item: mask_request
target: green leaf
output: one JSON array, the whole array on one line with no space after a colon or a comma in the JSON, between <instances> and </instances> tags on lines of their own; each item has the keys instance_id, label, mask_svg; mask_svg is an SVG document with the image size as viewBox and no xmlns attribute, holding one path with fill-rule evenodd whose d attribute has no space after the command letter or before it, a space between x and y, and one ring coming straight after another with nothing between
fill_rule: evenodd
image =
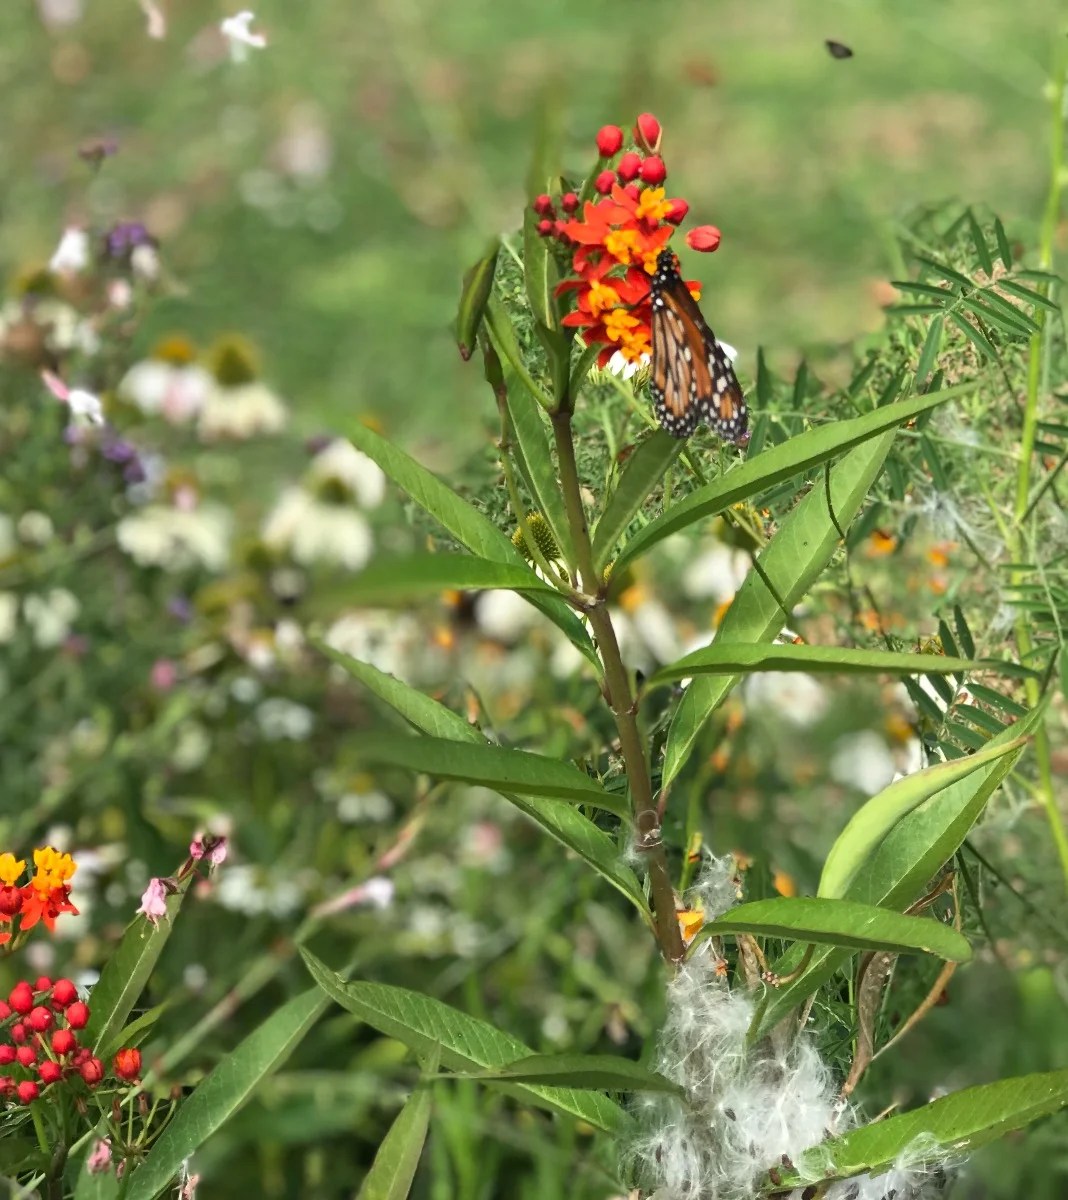
<instances>
[{"instance_id":1,"label":"green leaf","mask_svg":"<svg viewBox=\"0 0 1068 1200\"><path fill-rule=\"evenodd\" d=\"M922 384L926 380L934 365L941 348L944 328L944 319L943 315L938 315L931 322L917 365L915 376L918 384Z\"/></svg>"},{"instance_id":2,"label":"green leaf","mask_svg":"<svg viewBox=\"0 0 1068 1200\"><path fill-rule=\"evenodd\" d=\"M1060 306L1041 292L1027 288L1012 280L1003 278L997 282L997 287L1021 299L1055 313L1060 313Z\"/></svg>"},{"instance_id":3,"label":"green leaf","mask_svg":"<svg viewBox=\"0 0 1068 1200\"><path fill-rule=\"evenodd\" d=\"M969 289L974 286L972 280L967 276L932 257L917 253L916 260L926 266L936 274L953 283Z\"/></svg>"},{"instance_id":4,"label":"green leaf","mask_svg":"<svg viewBox=\"0 0 1068 1200\"><path fill-rule=\"evenodd\" d=\"M433 553L375 561L333 591L345 604L367 606L406 605L416 599L438 595L446 589L475 590L505 589L521 592L557 593L525 565L513 564L461 554Z\"/></svg>"},{"instance_id":5,"label":"green leaf","mask_svg":"<svg viewBox=\"0 0 1068 1200\"><path fill-rule=\"evenodd\" d=\"M523 265L526 291L531 310L537 322L548 330L555 330L558 325L556 302L554 290L559 281L556 265L549 248L549 240L538 233L539 218L529 203L524 213L523 234Z\"/></svg>"},{"instance_id":6,"label":"green leaf","mask_svg":"<svg viewBox=\"0 0 1068 1200\"><path fill-rule=\"evenodd\" d=\"M690 949L708 937L740 933L857 949L900 952L922 951L950 961L963 962L971 958L971 947L965 938L954 929L928 917L907 916L879 907L841 899L777 897L739 905L702 927Z\"/></svg>"},{"instance_id":7,"label":"green leaf","mask_svg":"<svg viewBox=\"0 0 1068 1200\"><path fill-rule=\"evenodd\" d=\"M1004 318L1024 328L1031 334L1040 331L1040 326L1030 315L1001 295L991 287L983 290L981 294L984 305L989 308L999 311Z\"/></svg>"},{"instance_id":8,"label":"green leaf","mask_svg":"<svg viewBox=\"0 0 1068 1200\"><path fill-rule=\"evenodd\" d=\"M115 1038L125 1025L146 984L173 929L173 922L195 877L191 873L179 886L179 890L167 898L167 916L153 926L144 915L136 915L127 927L117 948L108 958L92 991L91 1014L84 1041L98 1051L113 1044Z\"/></svg>"},{"instance_id":9,"label":"green leaf","mask_svg":"<svg viewBox=\"0 0 1068 1200\"><path fill-rule=\"evenodd\" d=\"M616 487L606 505L593 533L593 548L595 567L600 573L607 564L615 546L643 504L685 447L685 441L671 436L662 430L656 430L637 447L627 460Z\"/></svg>"},{"instance_id":10,"label":"green leaf","mask_svg":"<svg viewBox=\"0 0 1068 1200\"><path fill-rule=\"evenodd\" d=\"M631 1060L607 1055L560 1054L556 1055L531 1055L490 1070L459 1072L483 1080L496 1080L572 1087L577 1089L625 1092L654 1091L681 1094L682 1090L679 1085Z\"/></svg>"},{"instance_id":11,"label":"green leaf","mask_svg":"<svg viewBox=\"0 0 1068 1200\"><path fill-rule=\"evenodd\" d=\"M977 256L984 272L989 276L993 274L993 261L981 229L972 212L968 210L966 215L970 236L975 248Z\"/></svg>"},{"instance_id":12,"label":"green leaf","mask_svg":"<svg viewBox=\"0 0 1068 1200\"><path fill-rule=\"evenodd\" d=\"M894 1115L824 1142L802 1155L796 1178L784 1172L782 1184L785 1189L811 1179L846 1178L866 1172L884 1172L902 1155L917 1165L941 1163L965 1155L980 1146L1063 1109L1068 1103L1068 1070L1015 1077L973 1087L944 1096L910 1112Z\"/></svg>"},{"instance_id":13,"label":"green leaf","mask_svg":"<svg viewBox=\"0 0 1068 1200\"><path fill-rule=\"evenodd\" d=\"M502 791L566 800L602 808L622 818L627 812L624 798L605 791L597 781L569 763L529 752L485 744L477 745L436 738L374 733L357 735L346 740L346 748L354 753L362 764L397 767L428 774L435 778L461 781Z\"/></svg>"},{"instance_id":14,"label":"green leaf","mask_svg":"<svg viewBox=\"0 0 1068 1200\"><path fill-rule=\"evenodd\" d=\"M1013 262L1011 250L1004 227L1000 219L995 217L994 222L994 229L999 252L999 256L1006 270L1011 270Z\"/></svg>"},{"instance_id":15,"label":"green leaf","mask_svg":"<svg viewBox=\"0 0 1068 1200\"><path fill-rule=\"evenodd\" d=\"M956 294L955 290L951 290L946 288L917 281L897 280L891 280L891 286L900 291L932 298L944 305L952 301Z\"/></svg>"},{"instance_id":16,"label":"green leaf","mask_svg":"<svg viewBox=\"0 0 1068 1200\"><path fill-rule=\"evenodd\" d=\"M1029 327L1036 324L1017 310L1014 310L1015 315L1011 316L998 310L995 306L987 304L976 298L962 300L962 307L974 314L977 318L1015 338L1026 338L1033 332Z\"/></svg>"},{"instance_id":17,"label":"green leaf","mask_svg":"<svg viewBox=\"0 0 1068 1200\"><path fill-rule=\"evenodd\" d=\"M170 1001L164 1001L142 1013L126 1025L107 1042L101 1043L97 1050L97 1056L108 1062L119 1048L129 1046L137 1046L142 1042L147 1034L155 1025L163 1014L170 1006Z\"/></svg>"},{"instance_id":18,"label":"green leaf","mask_svg":"<svg viewBox=\"0 0 1068 1200\"><path fill-rule=\"evenodd\" d=\"M845 648L817 645L784 645L721 643L718 639L710 645L697 650L656 672L648 682L653 685L695 675L732 675L760 671L802 671L812 673L861 674L879 673L896 674L948 674L977 669L978 663L940 655Z\"/></svg>"},{"instance_id":19,"label":"green leaf","mask_svg":"<svg viewBox=\"0 0 1068 1200\"><path fill-rule=\"evenodd\" d=\"M282 1065L326 1008L326 999L319 988L313 988L284 1004L228 1054L180 1105L177 1112L152 1146L142 1164L134 1170L123 1200L153 1200L172 1183L184 1160L192 1154L246 1102L259 1084Z\"/></svg>"},{"instance_id":20,"label":"green leaf","mask_svg":"<svg viewBox=\"0 0 1068 1200\"><path fill-rule=\"evenodd\" d=\"M976 348L983 358L998 360L998 351L991 341L965 317L961 313L953 311L949 313L949 318L959 330Z\"/></svg>"},{"instance_id":21,"label":"green leaf","mask_svg":"<svg viewBox=\"0 0 1068 1200\"><path fill-rule=\"evenodd\" d=\"M966 758L931 766L895 781L861 807L850 820L831 848L825 861L817 893L820 897L844 897L854 879L872 853L899 821L939 792L1000 757L1013 753L1022 747L1026 739L1018 738L1010 742L989 746Z\"/></svg>"},{"instance_id":22,"label":"green leaf","mask_svg":"<svg viewBox=\"0 0 1068 1200\"><path fill-rule=\"evenodd\" d=\"M532 378L525 365L514 330L507 312L498 297L491 295L487 304L485 318L490 338L496 350L527 389L538 404L548 411L553 407L551 399Z\"/></svg>"},{"instance_id":23,"label":"green leaf","mask_svg":"<svg viewBox=\"0 0 1068 1200\"><path fill-rule=\"evenodd\" d=\"M536 506L548 523L565 560L570 563L574 561L570 530L567 520L561 487L552 454L542 409L530 396L526 389L509 385L507 403L508 414L515 437L513 452L530 489Z\"/></svg>"},{"instance_id":24,"label":"green leaf","mask_svg":"<svg viewBox=\"0 0 1068 1200\"><path fill-rule=\"evenodd\" d=\"M814 487L784 521L779 531L760 555L759 562L789 610L804 595L831 558L839 542L838 525L845 529L852 521L880 470L896 434L891 430L850 452L830 473L830 491L836 520L829 513L825 486ZM705 722L740 677L696 677L685 691L669 728L663 771L663 786L667 786L680 772ZM720 645L770 642L777 636L787 618L759 575L751 570L718 628L716 643ZM762 462L780 448L763 453L757 461ZM890 411L884 408L869 416Z\"/></svg>"},{"instance_id":25,"label":"green leaf","mask_svg":"<svg viewBox=\"0 0 1068 1200\"><path fill-rule=\"evenodd\" d=\"M434 998L401 987L361 981L347 982L302 947L301 952L311 975L328 996L380 1032L407 1045L418 1054L429 1054L440 1046L441 1066L457 1072L473 1067L487 1069L500 1067L532 1054L529 1046L482 1020L466 1014ZM629 1123L625 1111L606 1097L565 1088L528 1084L498 1084L504 1090L538 1106L575 1116L608 1133L618 1132Z\"/></svg>"},{"instance_id":26,"label":"green leaf","mask_svg":"<svg viewBox=\"0 0 1068 1200\"><path fill-rule=\"evenodd\" d=\"M957 850L993 792L1012 769L1023 750L1020 745L1016 750L981 766L967 777L945 788L897 822L850 885L847 898L899 911L910 905ZM805 969L797 978L775 990L755 1017L749 1033L750 1041L758 1040L826 981L851 957L852 950L818 946ZM1003 745L1029 735L1041 719L1043 710L1039 707L993 743ZM774 973L782 977L798 969L803 953L795 947L774 964Z\"/></svg>"},{"instance_id":27,"label":"green leaf","mask_svg":"<svg viewBox=\"0 0 1068 1200\"><path fill-rule=\"evenodd\" d=\"M355 446L369 457L426 512L433 517L473 554L497 562L526 565L521 555L509 538L481 513L430 472L393 444L365 426L357 424L350 430L350 438ZM584 626L562 597L527 591L528 600L561 629L600 674L601 669L596 650Z\"/></svg>"},{"instance_id":28,"label":"green leaf","mask_svg":"<svg viewBox=\"0 0 1068 1200\"><path fill-rule=\"evenodd\" d=\"M878 436L968 390L968 386L960 386L894 403L858 417L823 425L800 434L779 445L770 448L711 483L696 490L637 533L625 547L616 564L617 571L668 536L697 521L714 516L733 505Z\"/></svg>"},{"instance_id":29,"label":"green leaf","mask_svg":"<svg viewBox=\"0 0 1068 1200\"><path fill-rule=\"evenodd\" d=\"M623 860L613 839L575 809L551 800L502 792L503 796L558 841L583 859L633 903L646 921L650 920L649 909L638 877ZM480 732L461 717L436 701L397 679L330 647L319 641L314 641L318 648L419 730L434 737L480 745L488 744Z\"/></svg>"},{"instance_id":30,"label":"green leaf","mask_svg":"<svg viewBox=\"0 0 1068 1200\"><path fill-rule=\"evenodd\" d=\"M456 321L456 335L461 356L465 361L469 360L475 348L478 332L492 288L497 259L500 248L500 238L494 238L484 254L465 274Z\"/></svg>"},{"instance_id":31,"label":"green leaf","mask_svg":"<svg viewBox=\"0 0 1068 1200\"><path fill-rule=\"evenodd\" d=\"M575 359L571 372L569 388L571 394L574 398L579 395L589 373L604 346L595 343L594 345L583 347Z\"/></svg>"},{"instance_id":32,"label":"green leaf","mask_svg":"<svg viewBox=\"0 0 1068 1200\"><path fill-rule=\"evenodd\" d=\"M376 1152L374 1161L359 1191L357 1200L407 1200L422 1153L428 1129L431 1110L431 1092L424 1084L418 1088L402 1109Z\"/></svg>"}]
</instances>

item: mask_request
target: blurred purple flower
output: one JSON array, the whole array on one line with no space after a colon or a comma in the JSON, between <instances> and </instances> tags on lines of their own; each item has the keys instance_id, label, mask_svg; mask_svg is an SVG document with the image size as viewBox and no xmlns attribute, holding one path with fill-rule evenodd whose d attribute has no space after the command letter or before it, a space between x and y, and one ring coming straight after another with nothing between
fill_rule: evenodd
<instances>
[{"instance_id":1,"label":"blurred purple flower","mask_svg":"<svg viewBox=\"0 0 1068 1200\"><path fill-rule=\"evenodd\" d=\"M142 222L119 222L105 235L105 250L108 257L115 259L127 258L137 247L144 246L155 247L157 243Z\"/></svg>"}]
</instances>

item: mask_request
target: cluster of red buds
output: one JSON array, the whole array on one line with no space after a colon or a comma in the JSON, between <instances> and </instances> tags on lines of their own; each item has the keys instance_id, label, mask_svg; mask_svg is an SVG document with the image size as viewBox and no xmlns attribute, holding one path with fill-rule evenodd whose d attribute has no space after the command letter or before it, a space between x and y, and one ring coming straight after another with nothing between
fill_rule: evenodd
<instances>
[{"instance_id":1,"label":"cluster of red buds","mask_svg":"<svg viewBox=\"0 0 1068 1200\"><path fill-rule=\"evenodd\" d=\"M105 1065L89 1047L79 1046L78 1033L89 1023L90 1011L88 1005L79 999L77 989L71 980L63 978L55 981L43 976L32 983L20 980L12 989L6 1001L0 1000L0 1040L0 1069L12 1067L16 1073L0 1075L0 1095L11 1103L28 1105L40 1096L42 1088L66 1082L73 1085L78 1079L91 1090L98 1087L108 1075ZM135 1047L117 1051L112 1063L112 1075L119 1081L132 1082L140 1078L141 1054Z\"/></svg>"},{"instance_id":2,"label":"cluster of red buds","mask_svg":"<svg viewBox=\"0 0 1068 1200\"><path fill-rule=\"evenodd\" d=\"M604 367L617 353L626 365L649 360L651 337L650 285L658 257L690 210L686 200L667 197L663 186L668 172L660 151L663 132L659 121L649 112L638 116L629 145L621 127L606 125L595 136L600 168L586 189L587 201L571 190L555 200L547 194L538 196L531 207L539 218L538 232L566 247L571 256L571 276L558 286L557 295L575 291L575 307L563 318L564 325L580 328L586 345L603 344L597 365ZM687 246L701 252L713 252L720 244L720 230L705 224L686 234ZM690 289L697 297L699 285L691 282Z\"/></svg>"}]
</instances>

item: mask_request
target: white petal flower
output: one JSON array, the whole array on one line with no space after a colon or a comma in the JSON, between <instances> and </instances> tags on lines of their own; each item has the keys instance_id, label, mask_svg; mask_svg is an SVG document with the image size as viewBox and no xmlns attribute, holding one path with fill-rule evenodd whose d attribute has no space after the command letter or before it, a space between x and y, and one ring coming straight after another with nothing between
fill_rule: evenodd
<instances>
[{"instance_id":1,"label":"white petal flower","mask_svg":"<svg viewBox=\"0 0 1068 1200\"><path fill-rule=\"evenodd\" d=\"M626 380L631 378L638 372L649 365L651 361L650 355L643 353L638 361L628 360L621 351L615 351L606 365L606 369Z\"/></svg>"},{"instance_id":2,"label":"white petal flower","mask_svg":"<svg viewBox=\"0 0 1068 1200\"><path fill-rule=\"evenodd\" d=\"M341 485L365 508L374 508L381 504L386 492L386 475L369 457L358 450L346 439L340 438L334 440L314 457L308 471L308 479L311 484L333 481Z\"/></svg>"},{"instance_id":3,"label":"white petal flower","mask_svg":"<svg viewBox=\"0 0 1068 1200\"><path fill-rule=\"evenodd\" d=\"M895 777L896 765L892 754L884 739L874 731L866 730L839 737L834 745L830 767L830 775L836 782L856 789L864 795L873 796L887 786Z\"/></svg>"},{"instance_id":4,"label":"white petal flower","mask_svg":"<svg viewBox=\"0 0 1068 1200\"><path fill-rule=\"evenodd\" d=\"M364 517L351 506L324 503L301 487L291 487L285 491L263 524L262 537L266 546L277 553L289 554L299 565L308 566L317 562L340 565L351 570L358 570L366 564L373 550L373 539L370 527Z\"/></svg>"},{"instance_id":5,"label":"white petal flower","mask_svg":"<svg viewBox=\"0 0 1068 1200\"><path fill-rule=\"evenodd\" d=\"M216 386L208 370L194 363L178 365L153 357L134 364L119 383L119 393L132 402L146 415L160 415L172 425L183 425L198 415Z\"/></svg>"},{"instance_id":6,"label":"white petal flower","mask_svg":"<svg viewBox=\"0 0 1068 1200\"><path fill-rule=\"evenodd\" d=\"M83 389L75 388L69 391L67 402L69 406L72 418L72 423L76 425L104 425L103 407L99 397Z\"/></svg>"},{"instance_id":7,"label":"white petal flower","mask_svg":"<svg viewBox=\"0 0 1068 1200\"><path fill-rule=\"evenodd\" d=\"M18 598L17 594L13 592L0 592L0 646L13 640L17 628Z\"/></svg>"},{"instance_id":8,"label":"white petal flower","mask_svg":"<svg viewBox=\"0 0 1068 1200\"><path fill-rule=\"evenodd\" d=\"M158 566L165 570L175 572L201 567L211 571L223 570L229 561L231 520L228 512L221 507L204 505L187 512L167 505L153 504L123 518L116 528L117 541L121 549L142 566Z\"/></svg>"},{"instance_id":9,"label":"white petal flower","mask_svg":"<svg viewBox=\"0 0 1068 1200\"><path fill-rule=\"evenodd\" d=\"M220 31L228 41L232 62L242 62L248 59L248 48L264 48L268 44L265 35L253 33L250 27L255 18L253 11L245 10L223 20L220 25Z\"/></svg>"},{"instance_id":10,"label":"white petal flower","mask_svg":"<svg viewBox=\"0 0 1068 1200\"><path fill-rule=\"evenodd\" d=\"M255 381L235 386L215 386L205 398L199 421L198 432L203 440L212 440L222 438L246 439L255 436L276 433L285 427L288 419L288 411L281 399L260 381Z\"/></svg>"},{"instance_id":11,"label":"white petal flower","mask_svg":"<svg viewBox=\"0 0 1068 1200\"><path fill-rule=\"evenodd\" d=\"M68 227L64 232L58 245L49 262L49 269L56 274L76 274L84 270L90 263L90 241L88 233L80 227Z\"/></svg>"},{"instance_id":12,"label":"white petal flower","mask_svg":"<svg viewBox=\"0 0 1068 1200\"><path fill-rule=\"evenodd\" d=\"M752 674L743 686L743 692L747 706L768 708L796 727L805 728L819 721L828 708L829 698L826 688L814 677L804 672L757 672Z\"/></svg>"},{"instance_id":13,"label":"white petal flower","mask_svg":"<svg viewBox=\"0 0 1068 1200\"><path fill-rule=\"evenodd\" d=\"M26 623L30 625L36 645L42 648L52 648L63 642L70 632L73 622L80 611L80 603L72 593L63 588L54 588L45 593L27 595L23 603L23 613Z\"/></svg>"}]
</instances>

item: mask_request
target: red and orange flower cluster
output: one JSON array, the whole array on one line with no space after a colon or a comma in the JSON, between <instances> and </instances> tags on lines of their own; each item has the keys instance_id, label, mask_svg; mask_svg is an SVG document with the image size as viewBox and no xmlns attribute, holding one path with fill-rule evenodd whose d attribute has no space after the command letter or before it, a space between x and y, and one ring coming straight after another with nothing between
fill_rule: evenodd
<instances>
[{"instance_id":1,"label":"red and orange flower cluster","mask_svg":"<svg viewBox=\"0 0 1068 1200\"><path fill-rule=\"evenodd\" d=\"M70 902L70 881L77 867L69 854L58 852L49 846L33 851L34 872L26 884L19 885L27 864L8 852L0 853L0 926L12 926L0 932L0 946L10 942L12 938L25 933L42 921L51 933L57 918L64 913L77 914L79 910Z\"/></svg>"},{"instance_id":2,"label":"red and orange flower cluster","mask_svg":"<svg viewBox=\"0 0 1068 1200\"><path fill-rule=\"evenodd\" d=\"M16 984L5 1001L0 1000L0 1069L12 1067L14 1074L0 1074L0 1097L11 1103L30 1104L40 1096L42 1087L64 1083L77 1088L96 1089L108 1075L104 1064L89 1047L79 1046L77 1032L85 1028L90 1018L90 1009L79 997L72 980L41 977L32 984L24 980ZM140 1078L141 1054L136 1048L119 1049L113 1060L112 1073L118 1081L131 1082Z\"/></svg>"},{"instance_id":3,"label":"red and orange flower cluster","mask_svg":"<svg viewBox=\"0 0 1068 1200\"><path fill-rule=\"evenodd\" d=\"M602 198L582 203L574 192L565 193L558 201L563 218L557 218L556 202L548 194L537 197L533 205L541 235L555 238L573 250L571 266L575 277L560 284L556 293L576 292L575 308L563 320L563 325L580 328L586 345L604 344L597 361L602 368L617 351L627 363L640 363L651 350L651 306L649 289L658 256L690 209L683 198L668 199L663 185L668 172L659 152L663 130L653 114L640 114L633 131L633 147L624 150L625 135L618 126L604 126L595 138L602 166L591 187ZM685 239L691 249L712 252L720 245L720 230L708 225L692 229ZM700 285L689 282L696 299Z\"/></svg>"}]
</instances>

